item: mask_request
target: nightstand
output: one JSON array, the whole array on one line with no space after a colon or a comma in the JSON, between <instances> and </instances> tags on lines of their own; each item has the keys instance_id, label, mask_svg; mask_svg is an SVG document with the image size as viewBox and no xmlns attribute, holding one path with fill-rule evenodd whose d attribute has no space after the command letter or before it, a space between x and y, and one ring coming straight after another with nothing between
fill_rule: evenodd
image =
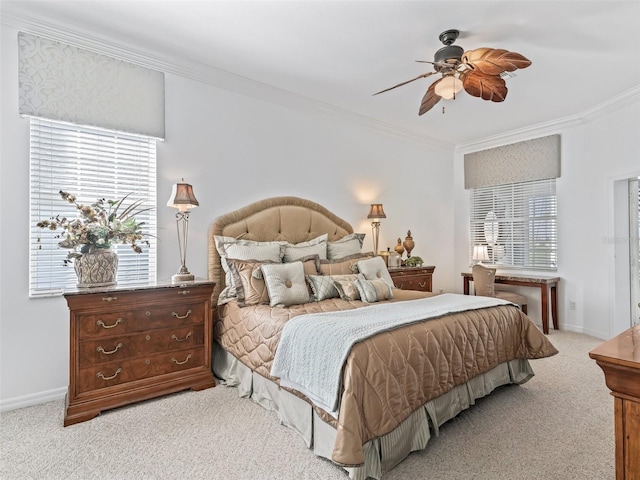
<instances>
[{"instance_id":1,"label":"nightstand","mask_svg":"<svg viewBox=\"0 0 640 480\"><path fill-rule=\"evenodd\" d=\"M98 415L101 411L187 389L200 390L215 386L211 365L212 330L211 297L215 282L195 281L182 284L162 283L150 285L117 286L105 288L90 288L64 293L70 312L70 380L66 401L64 426L86 421Z\"/></svg>"},{"instance_id":2,"label":"nightstand","mask_svg":"<svg viewBox=\"0 0 640 480\"><path fill-rule=\"evenodd\" d=\"M432 276L436 266L423 266L421 267L408 267L390 268L388 269L396 287L405 290L432 291Z\"/></svg>"}]
</instances>

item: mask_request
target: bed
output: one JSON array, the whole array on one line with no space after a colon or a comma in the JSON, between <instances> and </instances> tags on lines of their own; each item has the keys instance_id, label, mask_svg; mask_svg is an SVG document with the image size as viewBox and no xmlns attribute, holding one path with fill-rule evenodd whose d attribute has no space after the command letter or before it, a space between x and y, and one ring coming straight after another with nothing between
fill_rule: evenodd
<instances>
[{"instance_id":1,"label":"bed","mask_svg":"<svg viewBox=\"0 0 640 480\"><path fill-rule=\"evenodd\" d=\"M214 373L224 384L238 388L239 397L248 397L278 415L281 423L297 431L315 454L327 458L346 470L352 479L380 478L413 451L424 449L432 435L437 435L441 425L501 385L524 383L534 375L528 360L554 355L558 351L525 314L509 302L451 294L439 295L384 287L385 275L371 254L353 252L354 238L362 244L362 235L355 233L351 225L319 204L296 197L277 197L263 200L217 218L208 229L208 276L217 283L214 292ZM346 328L342 318L361 317L368 329L374 318L383 329L351 341L336 374L317 366L339 362L329 346L340 341L326 339L333 334L332 327ZM330 383L329 393L338 386L337 397L329 397L326 404L302 383L273 374L279 371L293 372L299 367L277 370L285 353L314 369ZM288 294L297 288L301 270L309 296L298 289L303 300L273 304L280 291L274 286L273 274ZM311 342L293 334L294 327L312 329L323 326L324 330L311 331ZM339 296L326 294L322 282L332 284ZM313 349L327 349L314 359L309 359ZM278 277L280 271L288 271L286 281ZM329 258L319 259L323 247Z\"/></svg>"}]
</instances>

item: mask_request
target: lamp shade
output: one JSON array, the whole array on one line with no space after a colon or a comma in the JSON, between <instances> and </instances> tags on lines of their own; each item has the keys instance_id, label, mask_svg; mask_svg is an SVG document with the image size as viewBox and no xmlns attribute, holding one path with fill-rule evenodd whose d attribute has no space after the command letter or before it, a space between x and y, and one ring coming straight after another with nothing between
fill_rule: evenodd
<instances>
[{"instance_id":1,"label":"lamp shade","mask_svg":"<svg viewBox=\"0 0 640 480\"><path fill-rule=\"evenodd\" d=\"M455 94L459 93L463 88L463 83L457 78L453 76L446 76L441 79L436 85L435 89L435 93L442 97L446 99L450 99L454 98Z\"/></svg>"},{"instance_id":2,"label":"lamp shade","mask_svg":"<svg viewBox=\"0 0 640 480\"><path fill-rule=\"evenodd\" d=\"M199 203L195 197L191 184L181 183L173 184L171 195L167 202L167 206L178 209L183 212L195 207L199 206Z\"/></svg>"},{"instance_id":3,"label":"lamp shade","mask_svg":"<svg viewBox=\"0 0 640 480\"><path fill-rule=\"evenodd\" d=\"M384 213L383 206L382 204L371 204L371 208L367 218L370 219L377 219L386 218L386 214Z\"/></svg>"},{"instance_id":4,"label":"lamp shade","mask_svg":"<svg viewBox=\"0 0 640 480\"><path fill-rule=\"evenodd\" d=\"M480 262L489 260L488 247L487 245L474 245L473 247L472 260Z\"/></svg>"}]
</instances>

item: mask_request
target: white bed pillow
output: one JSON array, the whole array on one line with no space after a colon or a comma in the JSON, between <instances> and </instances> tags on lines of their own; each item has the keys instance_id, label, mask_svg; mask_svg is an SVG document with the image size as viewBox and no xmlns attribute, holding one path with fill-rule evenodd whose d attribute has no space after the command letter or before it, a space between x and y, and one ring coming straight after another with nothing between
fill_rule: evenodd
<instances>
[{"instance_id":1,"label":"white bed pillow","mask_svg":"<svg viewBox=\"0 0 640 480\"><path fill-rule=\"evenodd\" d=\"M352 233L336 241L327 243L327 258L331 260L343 258L352 255L361 253L364 238L366 234L360 233Z\"/></svg>"},{"instance_id":2,"label":"white bed pillow","mask_svg":"<svg viewBox=\"0 0 640 480\"><path fill-rule=\"evenodd\" d=\"M271 307L279 306L284 307L292 305L307 303L310 301L310 297L307 285L305 279L304 267L301 261L282 264L264 264L261 268L264 280L266 284Z\"/></svg>"},{"instance_id":3,"label":"white bed pillow","mask_svg":"<svg viewBox=\"0 0 640 480\"><path fill-rule=\"evenodd\" d=\"M368 259L358 261L357 263L358 271L363 274L366 280L383 279L391 288L395 287L386 265L381 256L375 256Z\"/></svg>"},{"instance_id":4,"label":"white bed pillow","mask_svg":"<svg viewBox=\"0 0 640 480\"><path fill-rule=\"evenodd\" d=\"M295 244L286 243L284 249L284 262L292 262L304 257L311 255L318 255L319 259L323 260L327 258L327 244L328 234L324 234L308 241Z\"/></svg>"},{"instance_id":5,"label":"white bed pillow","mask_svg":"<svg viewBox=\"0 0 640 480\"><path fill-rule=\"evenodd\" d=\"M362 277L355 279L355 284L361 298L361 300L367 303L372 303L393 298L392 288L384 279L367 280Z\"/></svg>"},{"instance_id":6,"label":"white bed pillow","mask_svg":"<svg viewBox=\"0 0 640 480\"><path fill-rule=\"evenodd\" d=\"M218 304L225 303L236 297L235 284L227 262L227 258L242 260L267 261L281 263L283 258L283 251L285 242L259 242L250 240L236 239L232 237L222 236L214 236L215 245L221 260L221 265L225 274L225 289L220 293Z\"/></svg>"}]
</instances>

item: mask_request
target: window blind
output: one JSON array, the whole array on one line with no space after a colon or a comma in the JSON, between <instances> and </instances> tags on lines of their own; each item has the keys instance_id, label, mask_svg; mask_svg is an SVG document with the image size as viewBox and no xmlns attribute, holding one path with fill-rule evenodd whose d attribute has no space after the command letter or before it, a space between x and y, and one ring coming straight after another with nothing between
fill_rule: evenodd
<instances>
[{"instance_id":1,"label":"window blind","mask_svg":"<svg viewBox=\"0 0 640 480\"><path fill-rule=\"evenodd\" d=\"M73 265L65 266L64 261L70 250L58 246L60 230L52 231L36 227L37 222L61 215L74 219L77 215L76 207L61 198L58 191L63 190L76 196L78 203L89 205L95 202L98 198L119 199L129 194L125 204L141 199L146 206L154 207L156 203L156 140L150 137L32 117L30 126L30 296L40 296L60 294L67 288L75 287L77 281ZM117 283L156 281L156 212L153 208L135 217L145 223L143 230L151 247L143 246L143 253L137 254L127 245L113 245L119 257Z\"/></svg>"},{"instance_id":2,"label":"window blind","mask_svg":"<svg viewBox=\"0 0 640 480\"><path fill-rule=\"evenodd\" d=\"M470 232L469 261L472 262L473 245L487 245L491 264L502 267L511 267L555 270L557 266L557 213L556 182L554 178L527 182L476 188L470 190Z\"/></svg>"}]
</instances>

